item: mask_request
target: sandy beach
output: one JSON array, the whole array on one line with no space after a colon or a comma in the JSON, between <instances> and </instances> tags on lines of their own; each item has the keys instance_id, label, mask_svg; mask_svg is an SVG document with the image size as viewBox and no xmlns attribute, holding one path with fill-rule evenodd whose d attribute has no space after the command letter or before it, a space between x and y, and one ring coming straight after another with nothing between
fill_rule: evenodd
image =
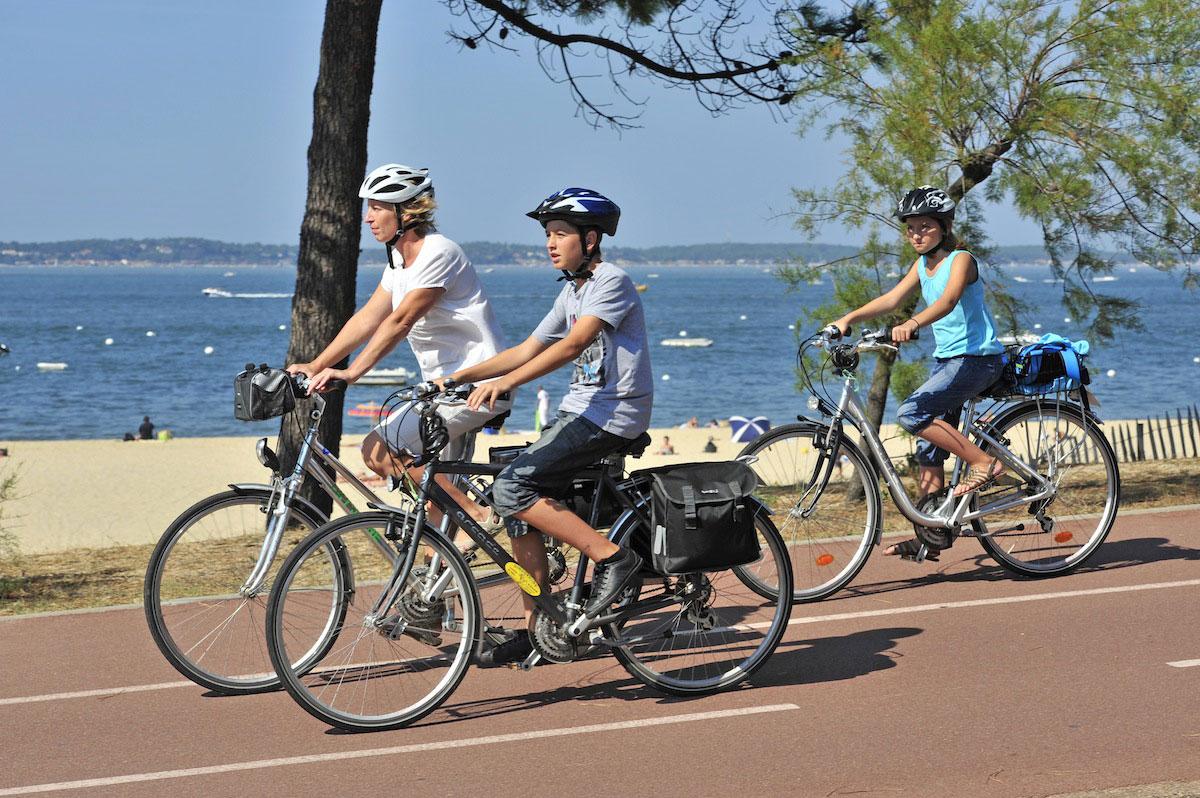
<instances>
[{"instance_id":1,"label":"sandy beach","mask_svg":"<svg viewBox=\"0 0 1200 798\"><path fill-rule=\"evenodd\" d=\"M206 496L226 489L229 483L258 483L269 481L270 475L255 459L254 448L258 435L126 442L112 440L0 441L10 454L0 460L0 469L18 473L17 498L4 505L5 525L14 531L23 552L32 553L154 542L181 511ZM673 463L734 458L745 445L731 441L729 427L653 428L653 443L643 458L629 461L629 468L641 468ZM486 460L488 447L518 444L537 439L533 432L505 433L478 437L476 460ZM368 474L359 454L362 435L343 437L341 458L354 473ZM670 437L676 455L656 455L665 435ZM702 452L710 435L717 447L717 453Z\"/></svg>"}]
</instances>

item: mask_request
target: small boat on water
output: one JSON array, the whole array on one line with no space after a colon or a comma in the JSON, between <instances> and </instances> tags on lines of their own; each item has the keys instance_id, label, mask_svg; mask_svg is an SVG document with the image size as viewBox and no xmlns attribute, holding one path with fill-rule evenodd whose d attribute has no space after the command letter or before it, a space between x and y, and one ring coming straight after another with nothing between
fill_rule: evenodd
<instances>
[{"instance_id":1,"label":"small boat on water","mask_svg":"<svg viewBox=\"0 0 1200 798\"><path fill-rule=\"evenodd\" d=\"M1019 344L1024 345L1034 343L1040 340L1041 336L1027 331L1023 331L1014 336L1010 335L998 336L997 340L1006 346Z\"/></svg>"},{"instance_id":2,"label":"small boat on water","mask_svg":"<svg viewBox=\"0 0 1200 798\"><path fill-rule=\"evenodd\" d=\"M224 289L213 287L207 287L201 290L204 296L227 298L232 297L232 293Z\"/></svg>"},{"instance_id":3,"label":"small boat on water","mask_svg":"<svg viewBox=\"0 0 1200 798\"><path fill-rule=\"evenodd\" d=\"M347 411L347 415L358 417L366 417L377 418L383 406L373 401L366 403L361 403Z\"/></svg>"},{"instance_id":4,"label":"small boat on water","mask_svg":"<svg viewBox=\"0 0 1200 798\"><path fill-rule=\"evenodd\" d=\"M41 371L62 371L67 369L68 364L64 362L37 362L36 365L37 369Z\"/></svg>"},{"instance_id":5,"label":"small boat on water","mask_svg":"<svg viewBox=\"0 0 1200 798\"><path fill-rule=\"evenodd\" d=\"M407 385L416 374L402 367L386 369L375 368L363 375L355 384L364 385Z\"/></svg>"},{"instance_id":6,"label":"small boat on water","mask_svg":"<svg viewBox=\"0 0 1200 798\"><path fill-rule=\"evenodd\" d=\"M713 339L701 338L681 337L683 338L670 338L661 340L661 345L671 347L700 348L705 348L713 345Z\"/></svg>"},{"instance_id":7,"label":"small boat on water","mask_svg":"<svg viewBox=\"0 0 1200 798\"><path fill-rule=\"evenodd\" d=\"M638 293L643 293L648 290L649 286L648 284L635 284L635 288Z\"/></svg>"}]
</instances>

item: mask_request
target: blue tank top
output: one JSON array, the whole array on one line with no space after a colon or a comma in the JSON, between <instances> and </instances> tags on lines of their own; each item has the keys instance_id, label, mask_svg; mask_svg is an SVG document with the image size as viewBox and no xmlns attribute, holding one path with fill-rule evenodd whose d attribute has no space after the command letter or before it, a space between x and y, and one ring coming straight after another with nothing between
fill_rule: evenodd
<instances>
[{"instance_id":1,"label":"blue tank top","mask_svg":"<svg viewBox=\"0 0 1200 798\"><path fill-rule=\"evenodd\" d=\"M1004 351L1003 345L997 340L995 323L985 304L982 276L966 286L960 299L949 314L931 324L936 344L935 357L946 358L964 355L974 356L999 354ZM956 254L967 250L954 250L940 262L933 275L927 275L925 255L919 258L917 265L923 299L928 307L938 300L945 290L951 273L951 265Z\"/></svg>"}]
</instances>

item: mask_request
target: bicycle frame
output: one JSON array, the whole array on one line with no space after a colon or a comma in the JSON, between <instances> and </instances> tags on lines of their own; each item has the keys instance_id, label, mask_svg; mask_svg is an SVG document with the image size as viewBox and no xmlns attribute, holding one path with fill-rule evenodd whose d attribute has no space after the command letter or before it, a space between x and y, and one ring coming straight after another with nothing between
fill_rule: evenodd
<instances>
[{"instance_id":1,"label":"bicycle frame","mask_svg":"<svg viewBox=\"0 0 1200 798\"><path fill-rule=\"evenodd\" d=\"M949 494L933 514L923 512L913 503L878 434L866 417L866 410L853 387L855 376L846 373L840 399L829 423L831 432L836 426L840 437L843 423L847 418L856 427L868 445L877 476L882 476L888 486L895 506L912 523L931 528L951 529L989 514L1048 498L1054 494L1055 485L1032 469L993 436L979 421L980 416L976 412L978 399L967 402L963 426L991 447L992 454L1009 468L1037 487L1035 492L1000 498L974 510L970 508L975 495L969 493L958 497ZM957 461L949 484L955 485L962 472L962 461Z\"/></svg>"},{"instance_id":2,"label":"bicycle frame","mask_svg":"<svg viewBox=\"0 0 1200 798\"><path fill-rule=\"evenodd\" d=\"M465 532L468 536L531 600L537 607L574 638L591 628L621 620L672 605L674 596L637 601L603 615L589 616L584 610L583 595L586 557L581 553L571 589L562 607L546 593L532 576L469 515L434 479L436 473L464 476L487 475L495 477L504 465L435 460L427 463L421 481L412 528L414 537L407 543L405 556L396 560L396 566L386 588L374 606L370 615L377 620L384 618L388 609L395 603L406 586L425 525L427 498ZM605 490L611 491L629 512L640 513L639 502L633 502L621 487L629 482L618 484L604 468L597 466L579 472L579 478L597 478L596 498ZM424 586L423 600L431 601L446 595L451 572L441 568L436 554L429 566L429 573L437 575L432 583ZM411 514L412 510L375 503L374 508L395 516ZM598 501L594 498L591 519L594 523L599 511ZM469 480L468 488L475 491Z\"/></svg>"}]
</instances>

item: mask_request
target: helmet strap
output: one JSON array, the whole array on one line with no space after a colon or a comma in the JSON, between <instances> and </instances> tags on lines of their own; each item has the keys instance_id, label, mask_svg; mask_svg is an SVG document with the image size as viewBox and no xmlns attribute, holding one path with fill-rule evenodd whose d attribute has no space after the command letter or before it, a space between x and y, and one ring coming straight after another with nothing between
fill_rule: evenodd
<instances>
[{"instance_id":1,"label":"helmet strap","mask_svg":"<svg viewBox=\"0 0 1200 798\"><path fill-rule=\"evenodd\" d=\"M581 247L584 253L584 257L575 271L561 269L562 275L557 281L574 280L589 280L593 275L591 264L598 254L601 232L597 230L597 240L590 253L586 250L587 231L597 228L582 228L576 227L580 234Z\"/></svg>"}]
</instances>

